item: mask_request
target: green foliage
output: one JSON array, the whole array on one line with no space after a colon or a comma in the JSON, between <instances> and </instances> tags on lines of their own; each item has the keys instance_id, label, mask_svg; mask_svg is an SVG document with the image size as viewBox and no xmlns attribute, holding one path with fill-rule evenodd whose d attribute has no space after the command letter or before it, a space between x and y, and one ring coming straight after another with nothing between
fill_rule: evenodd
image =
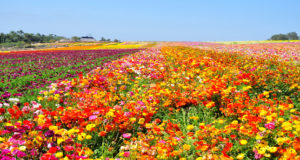
<instances>
[{"instance_id":1,"label":"green foliage","mask_svg":"<svg viewBox=\"0 0 300 160\"><path fill-rule=\"evenodd\" d=\"M17 31L12 31L6 34L4 33L0 33L0 43L15 43L19 42L32 43L41 43L54 42L63 38L65 37L54 35L55 34L46 35L38 33L37 34L29 33L25 33L21 30Z\"/></svg>"},{"instance_id":2,"label":"green foliage","mask_svg":"<svg viewBox=\"0 0 300 160\"><path fill-rule=\"evenodd\" d=\"M273 36L269 39L271 40L299 40L299 37L296 32L290 32L286 34L279 34L271 35Z\"/></svg>"},{"instance_id":3,"label":"green foliage","mask_svg":"<svg viewBox=\"0 0 300 160\"><path fill-rule=\"evenodd\" d=\"M286 35L289 37L289 40L299 40L299 37L296 32L291 32Z\"/></svg>"},{"instance_id":4,"label":"green foliage","mask_svg":"<svg viewBox=\"0 0 300 160\"><path fill-rule=\"evenodd\" d=\"M75 42L79 42L80 41L80 37L76 36L74 36L70 39Z\"/></svg>"}]
</instances>

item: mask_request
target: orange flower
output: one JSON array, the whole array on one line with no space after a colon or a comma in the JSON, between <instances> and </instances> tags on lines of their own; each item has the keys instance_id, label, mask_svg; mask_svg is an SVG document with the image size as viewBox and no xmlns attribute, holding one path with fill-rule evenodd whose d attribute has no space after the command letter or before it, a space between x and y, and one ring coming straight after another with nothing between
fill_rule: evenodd
<instances>
[{"instance_id":1,"label":"orange flower","mask_svg":"<svg viewBox=\"0 0 300 160\"><path fill-rule=\"evenodd\" d=\"M102 137L106 136L107 132L105 131L101 131L99 134L99 136L103 136Z\"/></svg>"}]
</instances>

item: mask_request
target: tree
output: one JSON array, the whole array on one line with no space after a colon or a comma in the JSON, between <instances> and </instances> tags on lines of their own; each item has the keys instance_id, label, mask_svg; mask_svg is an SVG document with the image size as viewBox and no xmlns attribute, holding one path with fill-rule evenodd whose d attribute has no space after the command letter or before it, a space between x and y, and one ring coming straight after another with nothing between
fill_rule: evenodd
<instances>
[{"instance_id":1,"label":"tree","mask_svg":"<svg viewBox=\"0 0 300 160\"><path fill-rule=\"evenodd\" d=\"M276 34L272 36L271 39L272 40L289 40L289 37L287 35L283 34Z\"/></svg>"},{"instance_id":2,"label":"tree","mask_svg":"<svg viewBox=\"0 0 300 160\"><path fill-rule=\"evenodd\" d=\"M289 40L299 40L299 37L296 32L289 32L287 35Z\"/></svg>"},{"instance_id":3,"label":"tree","mask_svg":"<svg viewBox=\"0 0 300 160\"><path fill-rule=\"evenodd\" d=\"M71 40L76 42L80 41L80 37L76 36L73 36L71 39Z\"/></svg>"},{"instance_id":4,"label":"tree","mask_svg":"<svg viewBox=\"0 0 300 160\"><path fill-rule=\"evenodd\" d=\"M115 39L114 42L119 42L119 40L117 39Z\"/></svg>"},{"instance_id":5,"label":"tree","mask_svg":"<svg viewBox=\"0 0 300 160\"><path fill-rule=\"evenodd\" d=\"M5 43L6 41L6 35L4 33L0 33L0 43Z\"/></svg>"},{"instance_id":6,"label":"tree","mask_svg":"<svg viewBox=\"0 0 300 160\"><path fill-rule=\"evenodd\" d=\"M34 40L34 35L31 33L24 33L24 42L28 43L32 43Z\"/></svg>"},{"instance_id":7,"label":"tree","mask_svg":"<svg viewBox=\"0 0 300 160\"><path fill-rule=\"evenodd\" d=\"M299 38L299 37L296 32L290 32L286 34L276 34L271 37L270 40L298 40Z\"/></svg>"},{"instance_id":8,"label":"tree","mask_svg":"<svg viewBox=\"0 0 300 160\"><path fill-rule=\"evenodd\" d=\"M103 37L102 36L100 41L105 41L107 40Z\"/></svg>"}]
</instances>

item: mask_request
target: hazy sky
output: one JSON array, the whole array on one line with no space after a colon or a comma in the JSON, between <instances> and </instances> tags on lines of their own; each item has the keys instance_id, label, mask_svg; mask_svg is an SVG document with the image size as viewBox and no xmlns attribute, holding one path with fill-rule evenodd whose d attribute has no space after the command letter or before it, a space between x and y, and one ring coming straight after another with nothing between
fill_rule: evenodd
<instances>
[{"instance_id":1,"label":"hazy sky","mask_svg":"<svg viewBox=\"0 0 300 160\"><path fill-rule=\"evenodd\" d=\"M48 34L50 33L70 37L74 35L79 36L91 35L98 39L102 36L113 39L117 38L123 41L220 41L253 40L264 40L269 38L272 34L289 32L294 31L300 34L300 0L104 0L0 0L0 32L6 33L12 30L23 30L24 32Z\"/></svg>"}]
</instances>

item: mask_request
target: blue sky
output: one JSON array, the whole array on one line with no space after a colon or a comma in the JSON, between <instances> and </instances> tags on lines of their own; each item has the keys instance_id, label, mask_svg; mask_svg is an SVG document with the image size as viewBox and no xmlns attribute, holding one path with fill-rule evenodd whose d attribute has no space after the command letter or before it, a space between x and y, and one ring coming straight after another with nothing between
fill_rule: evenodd
<instances>
[{"instance_id":1,"label":"blue sky","mask_svg":"<svg viewBox=\"0 0 300 160\"><path fill-rule=\"evenodd\" d=\"M22 30L26 32L47 34L51 33L68 37L75 35L80 36L91 35L98 39L102 36L113 39L117 38L123 41L227 41L250 40L264 40L269 38L272 34L283 33L294 31L300 34L300 0L147 0L63 0L0 0L0 32L6 33L12 30Z\"/></svg>"}]
</instances>

